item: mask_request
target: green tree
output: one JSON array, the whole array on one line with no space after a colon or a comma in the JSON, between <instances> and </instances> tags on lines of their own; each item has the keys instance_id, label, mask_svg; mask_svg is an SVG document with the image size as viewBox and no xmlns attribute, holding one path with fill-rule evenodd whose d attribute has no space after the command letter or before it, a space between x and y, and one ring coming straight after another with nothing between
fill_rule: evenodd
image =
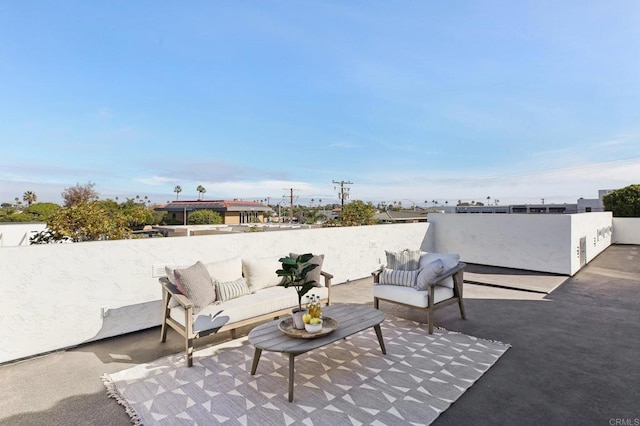
<instances>
[{"instance_id":1,"label":"green tree","mask_svg":"<svg viewBox=\"0 0 640 426\"><path fill-rule=\"evenodd\" d=\"M176 194L176 201L179 200L179 193L183 192L182 191L182 189L180 185L176 185L174 189L174 191Z\"/></svg>"},{"instance_id":2,"label":"green tree","mask_svg":"<svg viewBox=\"0 0 640 426\"><path fill-rule=\"evenodd\" d=\"M361 200L356 200L346 205L342 211L340 219L344 226L351 226L370 225L375 223L374 214L377 212L371 202L367 203Z\"/></svg>"},{"instance_id":3,"label":"green tree","mask_svg":"<svg viewBox=\"0 0 640 426\"><path fill-rule=\"evenodd\" d=\"M51 232L65 237L74 242L102 240L111 240L129 238L131 235L131 231L128 227L128 220L126 216L118 211L107 208L103 204L96 202L88 203L78 202L66 207L60 208L48 218L47 226Z\"/></svg>"},{"instance_id":4,"label":"green tree","mask_svg":"<svg viewBox=\"0 0 640 426\"><path fill-rule=\"evenodd\" d=\"M32 191L26 191L23 195L23 201L25 201L29 208L37 199L37 195Z\"/></svg>"},{"instance_id":5,"label":"green tree","mask_svg":"<svg viewBox=\"0 0 640 426\"><path fill-rule=\"evenodd\" d=\"M611 211L614 217L640 217L640 184L633 184L611 192L603 197L604 207L606 211Z\"/></svg>"},{"instance_id":6,"label":"green tree","mask_svg":"<svg viewBox=\"0 0 640 426\"><path fill-rule=\"evenodd\" d=\"M188 215L188 224L222 224L222 218L220 214L214 211L210 210L202 209L204 210L197 210L192 213Z\"/></svg>"},{"instance_id":7,"label":"green tree","mask_svg":"<svg viewBox=\"0 0 640 426\"><path fill-rule=\"evenodd\" d=\"M97 201L99 197L97 192L94 188L96 184L89 182L86 184L81 186L78 182L75 186L66 188L61 194L64 201L64 206L68 207L78 203L90 203L94 201Z\"/></svg>"},{"instance_id":8,"label":"green tree","mask_svg":"<svg viewBox=\"0 0 640 426\"><path fill-rule=\"evenodd\" d=\"M48 203L35 203L23 211L23 214L27 214L31 216L31 221L42 222L46 222L51 215L61 207L57 203Z\"/></svg>"}]
</instances>

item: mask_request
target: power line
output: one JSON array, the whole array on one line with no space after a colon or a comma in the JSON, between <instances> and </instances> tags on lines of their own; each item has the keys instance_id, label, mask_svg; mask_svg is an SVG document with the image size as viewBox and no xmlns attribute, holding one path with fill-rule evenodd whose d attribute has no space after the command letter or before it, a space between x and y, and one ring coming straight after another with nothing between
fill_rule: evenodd
<instances>
[{"instance_id":1,"label":"power line","mask_svg":"<svg viewBox=\"0 0 640 426\"><path fill-rule=\"evenodd\" d=\"M350 188L346 185L351 185L354 183L350 181L337 181L333 180L332 183L337 184L339 184L339 190L338 194L340 201L341 199L341 205L343 209L344 207L344 201L349 198L349 192ZM334 187L334 190L337 190L337 187Z\"/></svg>"},{"instance_id":2,"label":"power line","mask_svg":"<svg viewBox=\"0 0 640 426\"><path fill-rule=\"evenodd\" d=\"M294 224L293 223L293 209L294 203L293 205L294 197L294 190L297 191L297 189L291 188L285 188L282 190L287 190L289 191L290 203L290 225ZM287 197L286 193L283 197Z\"/></svg>"}]
</instances>

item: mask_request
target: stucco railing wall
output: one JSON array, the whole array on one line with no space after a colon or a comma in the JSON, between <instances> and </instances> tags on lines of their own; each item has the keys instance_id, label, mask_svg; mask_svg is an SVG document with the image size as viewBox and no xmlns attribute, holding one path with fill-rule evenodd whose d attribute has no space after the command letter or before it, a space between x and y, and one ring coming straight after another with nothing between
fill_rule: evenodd
<instances>
[{"instance_id":1,"label":"stucco railing wall","mask_svg":"<svg viewBox=\"0 0 640 426\"><path fill-rule=\"evenodd\" d=\"M575 274L580 268L579 245L581 236L587 238L586 258L587 262L611 244L611 235L601 239L597 238L598 230L611 225L611 214L607 212L569 215L530 214L429 214L429 221L432 225L433 240L438 251L460 253L462 260L471 263L571 275ZM597 240L595 247L593 243L594 236Z\"/></svg>"},{"instance_id":2,"label":"stucco railing wall","mask_svg":"<svg viewBox=\"0 0 640 426\"><path fill-rule=\"evenodd\" d=\"M45 223L0 223L0 247L4 247L24 245L29 245L29 238L36 232L42 231L47 228Z\"/></svg>"},{"instance_id":3,"label":"stucco railing wall","mask_svg":"<svg viewBox=\"0 0 640 426\"><path fill-rule=\"evenodd\" d=\"M90 341L160 325L160 287L156 270L166 264L189 265L198 260L209 262L235 257L267 257L284 255L290 252L325 254L324 270L334 274L334 284L365 277L384 262L385 251L413 247L430 248L427 236L428 223L278 231L206 236L159 238L14 247L3 247L0 251L0 276L4 303L0 315L0 363L71 346Z\"/></svg>"},{"instance_id":4,"label":"stucco railing wall","mask_svg":"<svg viewBox=\"0 0 640 426\"><path fill-rule=\"evenodd\" d=\"M635 244L640 245L640 218L613 217L613 242L619 244Z\"/></svg>"}]
</instances>

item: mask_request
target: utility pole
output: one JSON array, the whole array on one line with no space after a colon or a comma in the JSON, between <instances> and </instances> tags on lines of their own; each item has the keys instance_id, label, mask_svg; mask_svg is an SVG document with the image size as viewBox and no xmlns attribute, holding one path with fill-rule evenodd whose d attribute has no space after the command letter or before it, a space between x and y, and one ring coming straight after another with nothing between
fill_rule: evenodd
<instances>
[{"instance_id":1,"label":"utility pole","mask_svg":"<svg viewBox=\"0 0 640 426\"><path fill-rule=\"evenodd\" d=\"M286 188L283 190L287 190L289 191L290 203L290 225L294 224L293 223L293 209L294 203L293 205L294 197L294 188ZM286 197L288 195L283 195L283 197Z\"/></svg>"},{"instance_id":2,"label":"utility pole","mask_svg":"<svg viewBox=\"0 0 640 426\"><path fill-rule=\"evenodd\" d=\"M342 210L344 207L344 201L349 198L349 192L350 188L345 185L351 185L354 183L350 181L337 181L333 180L332 183L340 185L338 194L340 201L341 199L341 204ZM334 191L335 190L339 189L336 187L334 187Z\"/></svg>"}]
</instances>

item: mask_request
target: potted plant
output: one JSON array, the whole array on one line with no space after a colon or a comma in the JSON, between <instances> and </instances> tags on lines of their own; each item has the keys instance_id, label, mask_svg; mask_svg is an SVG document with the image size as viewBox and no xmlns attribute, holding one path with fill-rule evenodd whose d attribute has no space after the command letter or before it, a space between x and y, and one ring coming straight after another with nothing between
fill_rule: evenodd
<instances>
[{"instance_id":1,"label":"potted plant","mask_svg":"<svg viewBox=\"0 0 640 426\"><path fill-rule=\"evenodd\" d=\"M310 252L294 258L288 256L279 259L283 268L276 271L277 275L285 278L283 285L286 289L290 286L294 286L298 296L299 306L293 310L294 325L298 329L304 329L304 325L302 318L304 311L302 307L302 297L316 285L316 280L307 280L307 274L318 266L318 264L308 263L313 256Z\"/></svg>"}]
</instances>

